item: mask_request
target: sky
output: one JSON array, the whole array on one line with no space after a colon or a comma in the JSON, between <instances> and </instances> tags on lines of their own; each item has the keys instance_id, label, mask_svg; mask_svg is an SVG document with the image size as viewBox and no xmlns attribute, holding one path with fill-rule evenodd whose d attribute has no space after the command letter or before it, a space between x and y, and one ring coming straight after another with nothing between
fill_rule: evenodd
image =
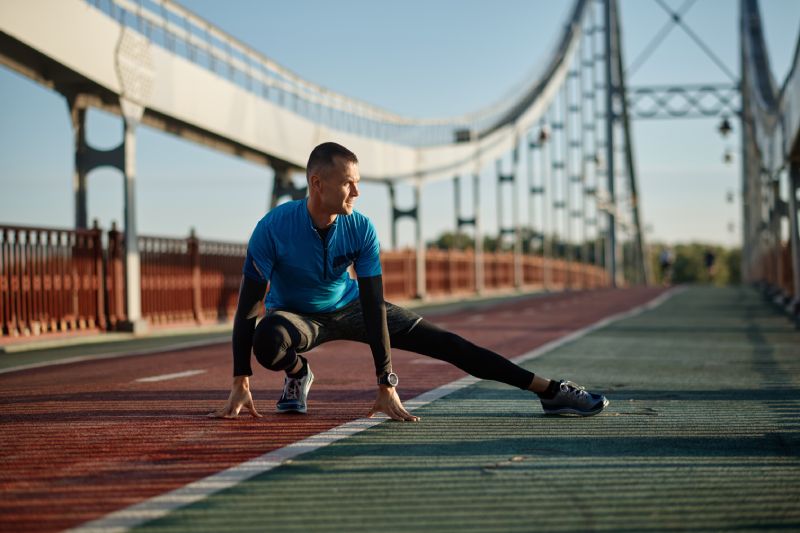
<instances>
[{"instance_id":1,"label":"sky","mask_svg":"<svg viewBox=\"0 0 800 533\"><path fill-rule=\"evenodd\" d=\"M573 2L565 0L408 0L401 2L303 0L295 2L271 0L180 0L182 5L308 80L398 113L418 117L458 115L494 103L546 61ZM633 120L633 138L646 240L653 242L701 242L734 247L741 241L740 160L725 164L722 153L740 150L740 126L734 121L734 133L724 140L717 132L719 119L707 119ZM137 131L137 215L140 234L185 237L193 227L201 238L244 242L268 206L272 172L267 168L213 151L156 130L141 126ZM69 228L74 224L72 135L64 97L0 66L0 224ZM664 42L627 80L628 86L731 82L730 78L678 27L673 27ZM738 0L697 0L683 19L736 76L738 72ZM800 28L800 0L760 0L773 74L780 85L791 66ZM620 0L625 64L630 65L668 20L668 15L655 0ZM105 228L122 220L122 177L116 170L98 169L89 174L89 216ZM454 228L453 185L448 181L425 186L422 204L423 236L426 241ZM356 208L374 220L381 242L388 246L390 230L388 194L384 186L364 184ZM90 145L111 149L122 141L121 119L92 109L86 130ZM488 167L482 182L484 231L497 232L493 174ZM413 246L413 221L400 222L399 246ZM413 198L410 186L398 190L400 207L410 207ZM684 1L662 0L676 11Z\"/></svg>"}]
</instances>

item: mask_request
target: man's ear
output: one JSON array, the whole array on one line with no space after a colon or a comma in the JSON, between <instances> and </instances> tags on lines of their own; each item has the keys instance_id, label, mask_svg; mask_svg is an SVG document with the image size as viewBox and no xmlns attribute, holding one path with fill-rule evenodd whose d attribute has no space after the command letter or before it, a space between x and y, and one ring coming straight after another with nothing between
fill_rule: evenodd
<instances>
[{"instance_id":1,"label":"man's ear","mask_svg":"<svg viewBox=\"0 0 800 533\"><path fill-rule=\"evenodd\" d=\"M316 174L312 174L308 179L308 181L309 191L314 190L319 190L320 188L321 182L321 178L320 176Z\"/></svg>"}]
</instances>

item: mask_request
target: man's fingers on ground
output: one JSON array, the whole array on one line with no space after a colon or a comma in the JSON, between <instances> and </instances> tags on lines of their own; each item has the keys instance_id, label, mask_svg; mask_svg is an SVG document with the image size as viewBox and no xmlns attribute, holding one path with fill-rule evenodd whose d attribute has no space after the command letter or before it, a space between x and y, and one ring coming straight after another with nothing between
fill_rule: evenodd
<instances>
[{"instance_id":1,"label":"man's fingers on ground","mask_svg":"<svg viewBox=\"0 0 800 533\"><path fill-rule=\"evenodd\" d=\"M390 407L389 408L389 416L394 420L400 421L404 421L405 419L404 414L403 416L402 411L393 406L392 406Z\"/></svg>"},{"instance_id":2,"label":"man's fingers on ground","mask_svg":"<svg viewBox=\"0 0 800 533\"><path fill-rule=\"evenodd\" d=\"M419 419L420 418L411 414L406 411L404 411L404 414L405 420L410 421L418 421Z\"/></svg>"},{"instance_id":3,"label":"man's fingers on ground","mask_svg":"<svg viewBox=\"0 0 800 533\"><path fill-rule=\"evenodd\" d=\"M227 412L212 412L214 413L210 413L206 416L209 418L224 419L234 419L238 417L236 416L238 415Z\"/></svg>"},{"instance_id":4,"label":"man's fingers on ground","mask_svg":"<svg viewBox=\"0 0 800 533\"><path fill-rule=\"evenodd\" d=\"M251 400L247 406L248 410L252 417L259 418L263 417L256 409L252 401Z\"/></svg>"},{"instance_id":5,"label":"man's fingers on ground","mask_svg":"<svg viewBox=\"0 0 800 533\"><path fill-rule=\"evenodd\" d=\"M417 421L418 419L419 418L411 414L404 409L403 408L402 413L403 419L406 421Z\"/></svg>"},{"instance_id":6,"label":"man's fingers on ground","mask_svg":"<svg viewBox=\"0 0 800 533\"><path fill-rule=\"evenodd\" d=\"M228 410L227 406L223 408L216 411L209 412L206 416L209 418L223 418L227 415Z\"/></svg>"},{"instance_id":7,"label":"man's fingers on ground","mask_svg":"<svg viewBox=\"0 0 800 533\"><path fill-rule=\"evenodd\" d=\"M405 420L410 421L418 421L419 419L420 418L416 416L411 414L410 412L406 410L404 406L399 406L398 409L399 413L403 416Z\"/></svg>"}]
</instances>

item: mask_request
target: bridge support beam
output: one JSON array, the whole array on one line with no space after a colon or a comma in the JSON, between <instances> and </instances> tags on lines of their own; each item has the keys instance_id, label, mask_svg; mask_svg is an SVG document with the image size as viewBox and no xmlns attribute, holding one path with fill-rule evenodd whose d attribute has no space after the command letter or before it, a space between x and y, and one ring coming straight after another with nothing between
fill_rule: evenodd
<instances>
[{"instance_id":1,"label":"bridge support beam","mask_svg":"<svg viewBox=\"0 0 800 533\"><path fill-rule=\"evenodd\" d=\"M604 7L605 73L606 91L605 98L606 110L606 150L607 188L609 199L606 256L606 261L611 287L616 287L617 281L616 211L615 178L615 151L614 136L615 110L614 101L616 90L614 82L613 62L614 58L614 44L619 44L613 42L612 13L614 0L605 0Z\"/></svg>"},{"instance_id":2,"label":"bridge support beam","mask_svg":"<svg viewBox=\"0 0 800 533\"><path fill-rule=\"evenodd\" d=\"M74 149L73 189L74 203L74 213L75 229L86 229L88 225L87 176L88 171L86 163L87 153L90 149L86 141L85 129L86 113L86 107L78 105L75 98L68 98L68 103L73 133Z\"/></svg>"},{"instance_id":3,"label":"bridge support beam","mask_svg":"<svg viewBox=\"0 0 800 533\"><path fill-rule=\"evenodd\" d=\"M425 298L427 292L426 279L426 249L422 233L421 208L422 186L423 184L422 179L417 179L414 188L416 219L416 248L417 246L416 260L417 298L421 299Z\"/></svg>"},{"instance_id":4,"label":"bridge support beam","mask_svg":"<svg viewBox=\"0 0 800 533\"><path fill-rule=\"evenodd\" d=\"M140 122L144 110L142 106L120 97L120 103L123 114L124 136L122 147L123 153L123 168L125 184L124 191L124 237L126 258L125 265L125 277L127 321L121 325L122 329L136 333L144 332L147 328L147 322L142 318L141 305L141 281L140 258L136 213L135 177L136 173L135 159L136 155L136 129Z\"/></svg>"},{"instance_id":5,"label":"bridge support beam","mask_svg":"<svg viewBox=\"0 0 800 533\"><path fill-rule=\"evenodd\" d=\"M514 242L514 286L518 289L522 289L524 282L523 257L523 253L518 193L517 180L519 173L519 151L520 141L516 137L512 155L512 174L513 178L512 182L512 214Z\"/></svg>"},{"instance_id":6,"label":"bridge support beam","mask_svg":"<svg viewBox=\"0 0 800 533\"><path fill-rule=\"evenodd\" d=\"M414 207L406 210L402 210L397 207L395 184L390 181L385 181L388 187L390 199L392 217L391 224L391 248L396 249L398 241L397 236L397 225L400 219L406 217L414 219L415 223L416 257L416 297L421 299L425 297L426 293L425 262L425 247L422 235L420 214L422 180L418 179L415 183L414 188Z\"/></svg>"},{"instance_id":7,"label":"bridge support beam","mask_svg":"<svg viewBox=\"0 0 800 533\"><path fill-rule=\"evenodd\" d=\"M471 225L474 227L474 265L475 287L476 293L481 294L484 289L484 284L482 242L480 231L479 203L480 192L479 188L480 180L477 172L473 177L473 218L461 217L460 175L453 178L455 202L456 228L456 234L461 233L462 226Z\"/></svg>"},{"instance_id":8,"label":"bridge support beam","mask_svg":"<svg viewBox=\"0 0 800 533\"><path fill-rule=\"evenodd\" d=\"M513 239L513 282L515 288L520 289L523 283L522 254L516 179L518 172L519 152L517 139L512 152L512 169L510 174L503 174L500 160L496 162L497 180L497 207L499 243L502 244L505 236L510 235ZM504 227L503 215L505 211L502 190L503 183L509 183L512 189L511 202L512 223L511 227Z\"/></svg>"},{"instance_id":9,"label":"bridge support beam","mask_svg":"<svg viewBox=\"0 0 800 533\"><path fill-rule=\"evenodd\" d=\"M88 225L87 176L93 170L100 167L114 167L123 174L124 184L123 212L125 235L125 299L127 322L118 322L118 328L126 331L141 332L147 329L146 322L142 319L141 308L140 259L136 220L135 197L135 179L136 129L143 113L143 107L121 98L120 105L123 117L123 142L118 146L108 150L102 150L91 147L86 140L86 114L88 107L88 96L78 93L66 93L66 97L69 109L72 126L75 155L74 159L73 182L75 209L75 229L86 229Z\"/></svg>"},{"instance_id":10,"label":"bridge support beam","mask_svg":"<svg viewBox=\"0 0 800 533\"><path fill-rule=\"evenodd\" d=\"M475 238L475 263L476 293L480 295L483 294L485 287L485 274L483 256L483 243L482 220L480 213L480 179L479 172L477 169L473 176L473 186Z\"/></svg>"},{"instance_id":11,"label":"bridge support beam","mask_svg":"<svg viewBox=\"0 0 800 533\"><path fill-rule=\"evenodd\" d=\"M274 171L274 180L270 203L270 210L276 207L281 198L288 196L293 200L305 198L307 194L307 186L303 187L296 187L292 181L291 174L291 168L287 165L282 165L273 163L272 167Z\"/></svg>"},{"instance_id":12,"label":"bridge support beam","mask_svg":"<svg viewBox=\"0 0 800 533\"><path fill-rule=\"evenodd\" d=\"M800 228L798 218L798 207L797 195L800 190L800 161L791 161L789 172L789 199L788 203L790 226L789 230L790 236L793 277L793 298L790 304L790 312L796 317L800 315Z\"/></svg>"}]
</instances>

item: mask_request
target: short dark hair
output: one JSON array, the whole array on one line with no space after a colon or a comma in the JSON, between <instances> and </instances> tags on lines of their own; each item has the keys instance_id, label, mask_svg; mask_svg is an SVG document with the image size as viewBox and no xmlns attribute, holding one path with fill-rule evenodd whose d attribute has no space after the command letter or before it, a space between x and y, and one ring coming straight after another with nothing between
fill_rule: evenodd
<instances>
[{"instance_id":1,"label":"short dark hair","mask_svg":"<svg viewBox=\"0 0 800 533\"><path fill-rule=\"evenodd\" d=\"M332 167L335 163L334 158L339 157L350 163L358 164L357 156L351 151L338 143L332 142L326 142L315 147L312 151L309 157L306 168L307 179L315 172L322 168Z\"/></svg>"}]
</instances>

